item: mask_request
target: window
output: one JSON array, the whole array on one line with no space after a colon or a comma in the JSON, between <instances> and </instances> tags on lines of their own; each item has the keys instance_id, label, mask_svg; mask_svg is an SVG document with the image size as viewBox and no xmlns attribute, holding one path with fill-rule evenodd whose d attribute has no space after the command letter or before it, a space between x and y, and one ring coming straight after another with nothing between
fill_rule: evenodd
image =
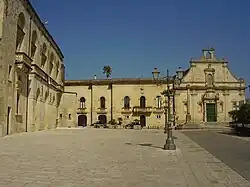
<instances>
[{"instance_id":1,"label":"window","mask_svg":"<svg viewBox=\"0 0 250 187\"><path fill-rule=\"evenodd\" d=\"M85 101L86 101L84 97L81 97L80 100L80 107L81 109L85 108Z\"/></svg>"},{"instance_id":2,"label":"window","mask_svg":"<svg viewBox=\"0 0 250 187\"><path fill-rule=\"evenodd\" d=\"M71 115L70 113L68 118L69 118L70 121L71 119Z\"/></svg>"},{"instance_id":3,"label":"window","mask_svg":"<svg viewBox=\"0 0 250 187\"><path fill-rule=\"evenodd\" d=\"M157 109L161 108L162 100L161 96L157 96L156 99L156 108L159 108Z\"/></svg>"},{"instance_id":4,"label":"window","mask_svg":"<svg viewBox=\"0 0 250 187\"><path fill-rule=\"evenodd\" d=\"M52 52L50 56L49 70L49 72L50 76L51 74L53 69L54 63L54 55Z\"/></svg>"},{"instance_id":5,"label":"window","mask_svg":"<svg viewBox=\"0 0 250 187\"><path fill-rule=\"evenodd\" d=\"M212 57L212 56L211 52L207 52L206 55L206 59L211 59Z\"/></svg>"},{"instance_id":6,"label":"window","mask_svg":"<svg viewBox=\"0 0 250 187\"><path fill-rule=\"evenodd\" d=\"M130 107L130 100L129 96L125 96L124 99L124 107L125 109L129 109Z\"/></svg>"},{"instance_id":7,"label":"window","mask_svg":"<svg viewBox=\"0 0 250 187\"><path fill-rule=\"evenodd\" d=\"M16 114L20 113L19 112L19 105L20 99L20 95L21 94L17 93L16 102Z\"/></svg>"},{"instance_id":8,"label":"window","mask_svg":"<svg viewBox=\"0 0 250 187\"><path fill-rule=\"evenodd\" d=\"M11 81L12 70L12 66L10 65L9 64L8 76L8 80Z\"/></svg>"},{"instance_id":9,"label":"window","mask_svg":"<svg viewBox=\"0 0 250 187\"><path fill-rule=\"evenodd\" d=\"M16 44L16 51L20 51L20 49L21 49L25 34L24 30L25 24L25 17L23 13L20 13L18 17L17 26Z\"/></svg>"},{"instance_id":10,"label":"window","mask_svg":"<svg viewBox=\"0 0 250 187\"><path fill-rule=\"evenodd\" d=\"M100 107L101 109L105 109L105 99L106 98L102 97L100 99Z\"/></svg>"},{"instance_id":11,"label":"window","mask_svg":"<svg viewBox=\"0 0 250 187\"><path fill-rule=\"evenodd\" d=\"M143 96L141 96L140 99L140 108L146 108L146 98Z\"/></svg>"},{"instance_id":12,"label":"window","mask_svg":"<svg viewBox=\"0 0 250 187\"><path fill-rule=\"evenodd\" d=\"M34 58L36 51L37 47L36 46L37 36L37 32L34 30L32 33L31 46L31 50L30 48L31 52L31 58Z\"/></svg>"},{"instance_id":13,"label":"window","mask_svg":"<svg viewBox=\"0 0 250 187\"><path fill-rule=\"evenodd\" d=\"M44 68L45 65L47 60L46 51L47 53L47 48L46 44L43 44L41 51L41 68Z\"/></svg>"},{"instance_id":14,"label":"window","mask_svg":"<svg viewBox=\"0 0 250 187\"><path fill-rule=\"evenodd\" d=\"M60 118L61 120L63 115L61 114L60 114Z\"/></svg>"}]
</instances>

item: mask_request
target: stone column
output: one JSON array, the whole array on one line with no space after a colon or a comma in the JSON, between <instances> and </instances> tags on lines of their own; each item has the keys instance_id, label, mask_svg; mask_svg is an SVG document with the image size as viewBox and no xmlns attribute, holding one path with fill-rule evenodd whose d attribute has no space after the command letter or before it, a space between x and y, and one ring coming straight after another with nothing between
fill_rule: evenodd
<instances>
[{"instance_id":1,"label":"stone column","mask_svg":"<svg viewBox=\"0 0 250 187\"><path fill-rule=\"evenodd\" d=\"M190 108L190 85L188 85L186 86L187 90L187 109L186 122L190 122L191 121Z\"/></svg>"}]
</instances>

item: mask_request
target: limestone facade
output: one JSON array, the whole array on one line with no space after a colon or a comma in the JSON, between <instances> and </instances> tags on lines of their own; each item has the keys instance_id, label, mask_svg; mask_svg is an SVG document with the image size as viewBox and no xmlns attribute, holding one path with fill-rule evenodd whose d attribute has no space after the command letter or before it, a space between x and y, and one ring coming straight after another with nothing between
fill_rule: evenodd
<instances>
[{"instance_id":1,"label":"limestone facade","mask_svg":"<svg viewBox=\"0 0 250 187\"><path fill-rule=\"evenodd\" d=\"M0 87L0 119L1 135L5 135L19 132L32 131L52 128L57 125L59 103L63 92L64 84L64 72L63 55L61 51L46 28L45 24L41 20L28 0L2 0L0 3Z\"/></svg>"},{"instance_id":2,"label":"limestone facade","mask_svg":"<svg viewBox=\"0 0 250 187\"><path fill-rule=\"evenodd\" d=\"M140 120L141 123L148 127L153 126L164 126L164 107L168 101L161 93L167 88L166 79L161 78L156 80L152 78L146 79L119 79L65 80L65 91L68 93L64 95L59 109L61 126L84 126L89 125L99 120L106 122L115 119L122 118L124 123L128 123L136 119ZM173 96L170 101L172 117L174 117L176 124L203 123L221 123L231 121L228 112L239 106L240 103L245 102L245 92L246 86L244 80L236 77L232 74L228 66L228 62L224 59L218 59L215 55L215 50L211 48L202 50L202 56L197 59L191 59L189 68L185 70L178 69L177 74L171 77L170 84L170 91L174 86L175 94L175 98L173 103ZM173 78L180 81L176 81L173 86ZM175 105L175 112L172 111L174 103Z\"/></svg>"}]
</instances>

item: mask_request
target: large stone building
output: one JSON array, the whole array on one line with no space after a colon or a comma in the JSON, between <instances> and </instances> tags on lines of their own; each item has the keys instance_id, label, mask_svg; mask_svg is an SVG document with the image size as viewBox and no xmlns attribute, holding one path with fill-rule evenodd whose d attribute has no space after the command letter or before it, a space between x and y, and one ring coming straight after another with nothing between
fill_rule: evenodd
<instances>
[{"instance_id":1,"label":"large stone building","mask_svg":"<svg viewBox=\"0 0 250 187\"><path fill-rule=\"evenodd\" d=\"M0 3L0 131L0 135L5 135L19 132L32 131L52 128L57 125L58 110L61 96L63 92L64 84L64 72L63 55L62 53L43 23L28 0L2 0Z\"/></svg>"},{"instance_id":2,"label":"large stone building","mask_svg":"<svg viewBox=\"0 0 250 187\"><path fill-rule=\"evenodd\" d=\"M65 85L65 91L60 108L60 126L84 126L89 125L99 120L107 122L113 119L122 118L125 123L130 122L136 119L140 120L141 124L148 127L153 126L164 126L164 106L166 106L165 98L160 94L167 87L166 82L161 79L156 80L152 78L147 79L100 79L86 80L66 80ZM218 59L215 55L215 49L206 49L202 51L202 56L197 59L191 59L189 68L185 71L180 69L177 71L177 75L173 76L179 80L175 87L175 117L177 124L203 124L228 122L231 120L228 114L228 112L236 108L240 103L245 101L245 90L246 86L244 80L236 78L231 72L228 66L228 62L224 59ZM172 89L173 84L170 84L170 89ZM171 108L173 105L172 98L171 100Z\"/></svg>"}]
</instances>

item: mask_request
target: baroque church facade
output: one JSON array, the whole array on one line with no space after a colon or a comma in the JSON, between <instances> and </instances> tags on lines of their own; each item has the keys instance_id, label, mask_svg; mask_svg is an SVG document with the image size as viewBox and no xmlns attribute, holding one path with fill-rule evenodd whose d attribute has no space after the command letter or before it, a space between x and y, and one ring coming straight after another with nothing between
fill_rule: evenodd
<instances>
[{"instance_id":1,"label":"baroque church facade","mask_svg":"<svg viewBox=\"0 0 250 187\"><path fill-rule=\"evenodd\" d=\"M150 127L157 126L164 127L164 108L166 104L166 98L161 95L162 91L166 89L166 81L152 78L144 79L133 78L129 79L103 79L81 80L65 80L65 74L64 57L60 49L50 34L32 6L29 0L6 0L0 2L0 136L16 133L37 131L59 127L67 127L88 126L99 120L106 123L112 119L122 118L124 124L138 119L143 126ZM243 79L236 78L231 72L225 59L217 59L214 49L203 50L201 58L190 60L190 67L186 70L178 70L179 85L175 85L175 102L171 101L171 109L175 103L175 117L177 124L202 123L215 123L230 122L228 112L236 107L245 100L245 83ZM172 89L172 82L169 89Z\"/></svg>"},{"instance_id":2,"label":"baroque church facade","mask_svg":"<svg viewBox=\"0 0 250 187\"><path fill-rule=\"evenodd\" d=\"M164 108L167 102L165 97L161 94L167 87L166 80L149 78L147 79L119 79L65 80L65 91L61 105L59 122L63 126L87 126L99 120L105 123L113 119L122 119L124 124L129 123L137 119L143 126L150 127L164 127ZM245 92L246 86L244 80L233 75L228 66L228 61L216 57L214 48L212 48L202 50L202 54L200 58L190 60L190 67L186 70L178 69L177 74L173 77L177 77L179 81L174 84L170 83L170 88L175 90L175 97L170 102L171 108L175 107L175 111L171 113L177 124L187 125L194 124L228 123L231 119L227 113L245 102Z\"/></svg>"}]
</instances>

